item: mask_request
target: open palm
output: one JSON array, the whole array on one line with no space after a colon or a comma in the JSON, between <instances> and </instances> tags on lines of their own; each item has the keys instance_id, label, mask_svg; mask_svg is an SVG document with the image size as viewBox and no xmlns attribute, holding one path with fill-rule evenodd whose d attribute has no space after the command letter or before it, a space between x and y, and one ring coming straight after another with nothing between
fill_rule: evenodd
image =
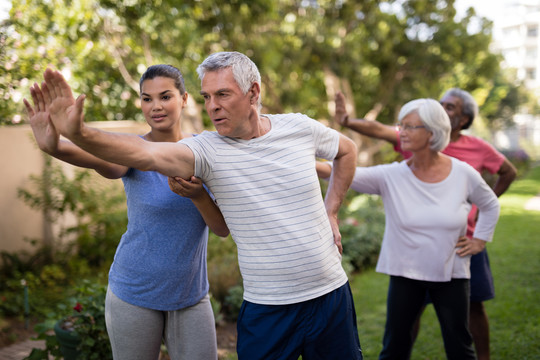
<instances>
[{"instance_id":1,"label":"open palm","mask_svg":"<svg viewBox=\"0 0 540 360\"><path fill-rule=\"evenodd\" d=\"M54 152L58 148L59 135L50 119L49 113L46 108L42 93L36 83L35 85L29 89L31 94L34 106L33 106L25 99L23 100L28 114L30 124L37 143L40 149L48 153Z\"/></svg>"},{"instance_id":2,"label":"open palm","mask_svg":"<svg viewBox=\"0 0 540 360\"><path fill-rule=\"evenodd\" d=\"M79 96L76 100L73 95L70 87L60 72L47 69L44 74L45 83L42 83L41 89L46 107L50 115L52 122L59 133L68 137L79 133L84 119L83 111L84 95Z\"/></svg>"}]
</instances>

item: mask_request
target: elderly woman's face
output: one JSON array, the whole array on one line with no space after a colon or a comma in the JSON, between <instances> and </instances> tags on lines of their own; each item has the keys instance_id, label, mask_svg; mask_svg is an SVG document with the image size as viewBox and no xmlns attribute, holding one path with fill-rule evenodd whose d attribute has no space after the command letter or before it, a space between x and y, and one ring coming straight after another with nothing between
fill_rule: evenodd
<instances>
[{"instance_id":1,"label":"elderly woman's face","mask_svg":"<svg viewBox=\"0 0 540 360\"><path fill-rule=\"evenodd\" d=\"M401 122L398 126L400 133L401 148L406 151L417 151L429 146L429 141L431 136L431 132L427 131L419 116L416 112L412 112L403 118Z\"/></svg>"}]
</instances>

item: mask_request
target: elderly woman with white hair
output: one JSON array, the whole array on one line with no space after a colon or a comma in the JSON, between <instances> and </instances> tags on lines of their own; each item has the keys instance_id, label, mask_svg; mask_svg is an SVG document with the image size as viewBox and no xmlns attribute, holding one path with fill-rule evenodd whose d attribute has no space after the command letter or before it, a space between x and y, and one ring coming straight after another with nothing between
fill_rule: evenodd
<instances>
[{"instance_id":1,"label":"elderly woman with white hair","mask_svg":"<svg viewBox=\"0 0 540 360\"><path fill-rule=\"evenodd\" d=\"M499 214L499 204L496 196L477 171L466 163L440 153L449 142L451 127L449 117L438 101L431 99L418 99L409 102L403 106L399 114L398 125L402 149L412 152L412 157L401 162L370 167L358 167L351 188L359 192L382 195L386 215L386 227L376 271L390 275L387 303L387 316L382 351L378 359L409 359L413 342L412 334L413 325L424 303L426 292L431 296L440 324L448 359L476 359L468 326L469 298L470 256L483 250L487 241L491 241ZM467 216L473 203L480 209L478 221L473 239L466 238Z\"/></svg>"}]
</instances>

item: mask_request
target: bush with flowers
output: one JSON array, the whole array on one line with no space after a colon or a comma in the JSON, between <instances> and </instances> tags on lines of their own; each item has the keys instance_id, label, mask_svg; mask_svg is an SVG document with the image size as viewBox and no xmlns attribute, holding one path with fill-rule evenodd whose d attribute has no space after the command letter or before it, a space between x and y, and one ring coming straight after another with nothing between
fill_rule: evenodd
<instances>
[{"instance_id":1,"label":"bush with flowers","mask_svg":"<svg viewBox=\"0 0 540 360\"><path fill-rule=\"evenodd\" d=\"M77 346L78 359L85 360L103 360L112 359L112 353L105 323L105 304L106 286L85 280L75 290L75 295L66 302L58 305L58 311L48 314L47 320L37 325L35 329L38 334L37 339L45 340L46 345L45 349L34 349L25 360L34 360L49 359L49 355L60 360L63 356L58 339L52 330L58 321L61 328L70 332L77 336L80 340Z\"/></svg>"}]
</instances>

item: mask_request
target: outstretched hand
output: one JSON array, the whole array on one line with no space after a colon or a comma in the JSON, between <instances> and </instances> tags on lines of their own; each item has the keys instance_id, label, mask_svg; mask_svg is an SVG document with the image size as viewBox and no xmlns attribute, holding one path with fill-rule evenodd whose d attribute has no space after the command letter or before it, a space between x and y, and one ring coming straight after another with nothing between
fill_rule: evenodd
<instances>
[{"instance_id":1,"label":"outstretched hand","mask_svg":"<svg viewBox=\"0 0 540 360\"><path fill-rule=\"evenodd\" d=\"M59 133L69 138L80 133L84 123L83 107L85 96L81 95L75 100L70 87L61 73L47 68L44 74L45 83L42 83L41 90L45 105L49 113L52 123Z\"/></svg>"},{"instance_id":2,"label":"outstretched hand","mask_svg":"<svg viewBox=\"0 0 540 360\"><path fill-rule=\"evenodd\" d=\"M23 99L29 119L32 130L37 143L40 149L50 154L57 150L59 138L59 135L50 119L49 113L46 108L43 95L37 83L35 83L33 87L29 88L34 106L31 105L28 100Z\"/></svg>"},{"instance_id":3,"label":"outstretched hand","mask_svg":"<svg viewBox=\"0 0 540 360\"><path fill-rule=\"evenodd\" d=\"M342 126L346 127L348 124L349 116L346 109L345 97L343 93L342 92L338 92L335 96L335 121L341 125Z\"/></svg>"},{"instance_id":4,"label":"outstretched hand","mask_svg":"<svg viewBox=\"0 0 540 360\"><path fill-rule=\"evenodd\" d=\"M202 180L194 176L193 175L189 181L184 179L180 177L174 177L176 178L169 177L168 181L170 189L175 193L181 196L193 199L197 198L204 194L206 191L203 186Z\"/></svg>"}]
</instances>

